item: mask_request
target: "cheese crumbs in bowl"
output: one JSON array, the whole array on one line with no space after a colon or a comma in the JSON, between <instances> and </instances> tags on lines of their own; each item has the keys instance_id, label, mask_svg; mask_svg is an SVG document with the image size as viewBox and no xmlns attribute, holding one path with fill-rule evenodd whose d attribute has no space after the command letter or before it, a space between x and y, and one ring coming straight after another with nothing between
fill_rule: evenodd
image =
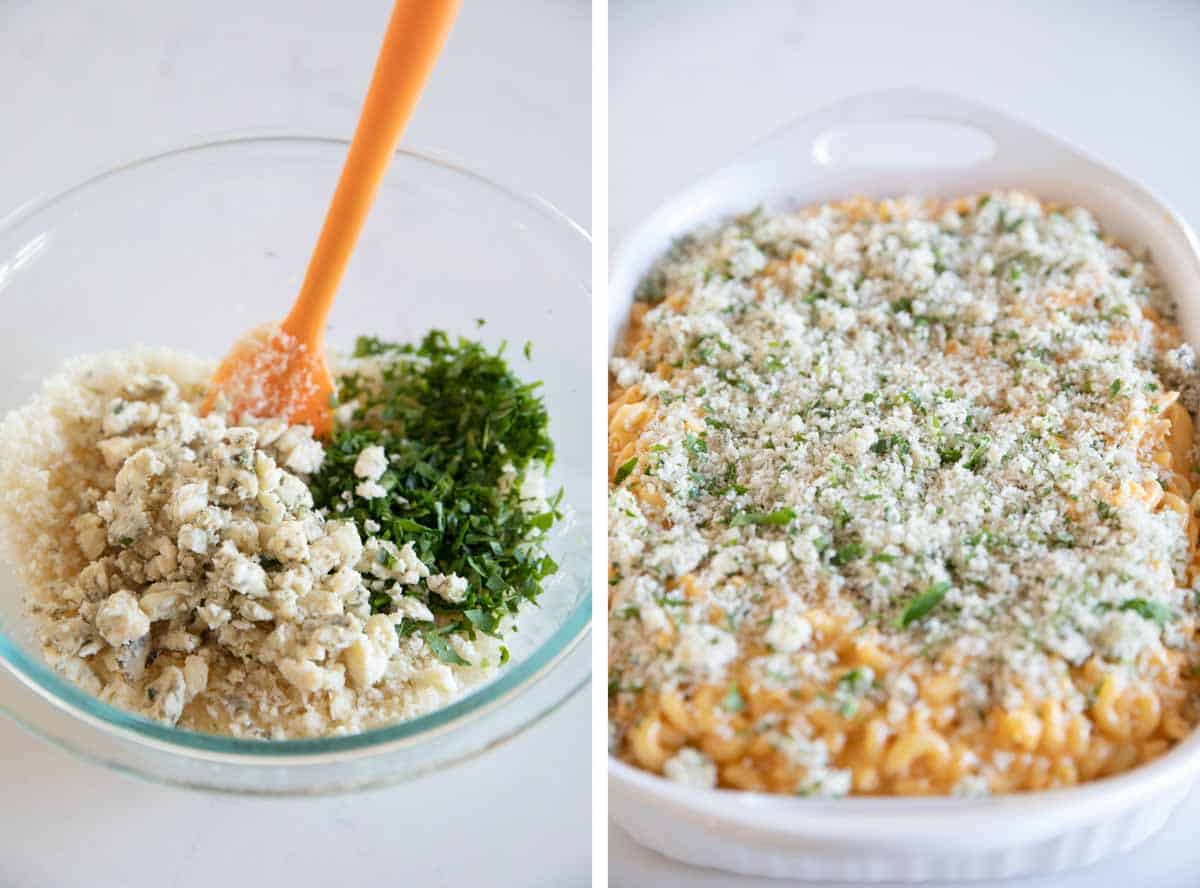
<instances>
[{"instance_id":1,"label":"cheese crumbs in bowl","mask_svg":"<svg viewBox=\"0 0 1200 888\"><path fill-rule=\"evenodd\" d=\"M1174 326L1174 307L1149 262L1106 238L1085 209L1045 205L1023 193L994 193L944 203L914 198L824 205L786 214L757 213L681 242L645 280L610 371L610 715L613 752L635 765L691 785L814 795L972 795L1065 786L1120 772L1160 755L1189 733L1197 721L1197 507L1193 420L1200 398L1194 355Z\"/></svg>"}]
</instances>

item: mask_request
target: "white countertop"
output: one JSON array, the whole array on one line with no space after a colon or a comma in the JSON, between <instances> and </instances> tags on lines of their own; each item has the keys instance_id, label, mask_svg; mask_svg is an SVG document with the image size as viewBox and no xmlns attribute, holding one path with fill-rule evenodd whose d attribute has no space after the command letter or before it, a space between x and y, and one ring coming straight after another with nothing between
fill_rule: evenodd
<instances>
[{"instance_id":1,"label":"white countertop","mask_svg":"<svg viewBox=\"0 0 1200 888\"><path fill-rule=\"evenodd\" d=\"M575 886L590 879L589 699L583 694L509 744L444 773L385 790L325 799L250 800L204 795L145 784L79 761L0 718L0 886L7 888L115 888L212 886L467 885ZM254 129L350 135L391 3L278 0L149 3L132 0L80 0L61 4L5 4L0 10L0 83L5 83L0 148L0 219L18 205L118 163L217 133ZM517 188L538 192L586 226L590 216L590 12L586 0L488 0L467 3L403 144L459 162Z\"/></svg>"},{"instance_id":2,"label":"white countertop","mask_svg":"<svg viewBox=\"0 0 1200 888\"><path fill-rule=\"evenodd\" d=\"M1200 118L1191 112L1200 78L1200 5L1180 3L1048 3L880 2L864 4L742 0L736 4L718 0L610 0L610 225L614 246L648 212L681 187L795 117L844 96L889 86L918 86L945 89L992 104L1079 145L1147 185L1196 225L1200 223L1200 177L1194 173L1196 146L1200 146ZM1118 859L1065 877L1005 883L1026 888L1049 886L1196 886L1200 847L1193 837L1200 818L1200 793L1193 794L1163 832L1146 845ZM610 831L610 882L619 886L767 886L780 884L680 866L640 847L615 828Z\"/></svg>"},{"instance_id":3,"label":"white countertop","mask_svg":"<svg viewBox=\"0 0 1200 888\"><path fill-rule=\"evenodd\" d=\"M1194 173L1194 147L1200 143L1200 118L1192 112L1200 66L1200 6L1182 2L966 3L956 0L857 3L794 2L790 0L654 0L610 0L610 227L614 243L667 196L792 119L841 97L891 86L918 86L948 90L994 105L1074 143L1142 182L1197 224L1200 220L1200 177Z\"/></svg>"}]
</instances>

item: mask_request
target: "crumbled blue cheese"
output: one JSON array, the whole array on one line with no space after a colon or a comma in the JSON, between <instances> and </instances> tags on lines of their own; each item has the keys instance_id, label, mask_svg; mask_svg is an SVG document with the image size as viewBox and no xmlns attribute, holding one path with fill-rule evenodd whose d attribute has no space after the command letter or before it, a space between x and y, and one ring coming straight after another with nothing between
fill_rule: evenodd
<instances>
[{"instance_id":1,"label":"crumbled blue cheese","mask_svg":"<svg viewBox=\"0 0 1200 888\"><path fill-rule=\"evenodd\" d=\"M387 469L388 462L384 447L377 445L372 445L362 449L357 457L354 468L354 473L357 477L367 480L374 481L379 479Z\"/></svg>"},{"instance_id":2,"label":"crumbled blue cheese","mask_svg":"<svg viewBox=\"0 0 1200 888\"><path fill-rule=\"evenodd\" d=\"M989 784L986 778L980 775L968 774L959 779L952 791L953 796L961 798L979 798L986 797L991 794Z\"/></svg>"},{"instance_id":3,"label":"crumbled blue cheese","mask_svg":"<svg viewBox=\"0 0 1200 888\"><path fill-rule=\"evenodd\" d=\"M411 541L400 547L390 541L378 538L370 538L363 548L358 564L359 570L383 579L389 579L405 585L412 585L429 576L429 569L418 557Z\"/></svg>"},{"instance_id":4,"label":"crumbled blue cheese","mask_svg":"<svg viewBox=\"0 0 1200 888\"><path fill-rule=\"evenodd\" d=\"M378 481L387 469L388 461L384 448L377 445L371 445L361 450L355 462L354 474L364 480L355 487L355 495L365 499L373 499L385 496L388 492Z\"/></svg>"},{"instance_id":5,"label":"crumbled blue cheese","mask_svg":"<svg viewBox=\"0 0 1200 888\"><path fill-rule=\"evenodd\" d=\"M715 788L717 781L717 771L715 763L698 750L691 747L683 747L663 765L663 773L669 779L677 783L695 788L708 789Z\"/></svg>"},{"instance_id":6,"label":"crumbled blue cheese","mask_svg":"<svg viewBox=\"0 0 1200 888\"><path fill-rule=\"evenodd\" d=\"M783 608L771 617L771 622L764 635L764 640L772 649L785 654L794 654L806 646L812 638L812 627L808 621L793 610Z\"/></svg>"},{"instance_id":7,"label":"crumbled blue cheese","mask_svg":"<svg viewBox=\"0 0 1200 888\"><path fill-rule=\"evenodd\" d=\"M446 575L440 574L429 575L427 582L427 588L448 603L460 603L466 600L469 585L466 579L455 574Z\"/></svg>"},{"instance_id":8,"label":"crumbled blue cheese","mask_svg":"<svg viewBox=\"0 0 1200 888\"><path fill-rule=\"evenodd\" d=\"M375 481L364 481L355 486L355 494L359 497L365 499L376 499L386 496L387 490Z\"/></svg>"},{"instance_id":9,"label":"crumbled blue cheese","mask_svg":"<svg viewBox=\"0 0 1200 888\"><path fill-rule=\"evenodd\" d=\"M676 646L674 662L688 675L704 677L712 682L722 679L727 666L738 656L737 640L731 633L708 624L683 626L680 630L680 637Z\"/></svg>"},{"instance_id":10,"label":"crumbled blue cheese","mask_svg":"<svg viewBox=\"0 0 1200 888\"><path fill-rule=\"evenodd\" d=\"M150 629L150 619L141 611L137 598L130 592L123 589L114 593L104 600L96 610L95 623L97 631L111 646L118 647L137 640L147 635Z\"/></svg>"},{"instance_id":11,"label":"crumbled blue cheese","mask_svg":"<svg viewBox=\"0 0 1200 888\"><path fill-rule=\"evenodd\" d=\"M1133 662L1146 648L1159 646L1160 633L1154 623L1135 613L1126 611L1110 612L1105 619L1097 640L1102 653L1111 660L1125 662Z\"/></svg>"},{"instance_id":12,"label":"crumbled blue cheese","mask_svg":"<svg viewBox=\"0 0 1200 888\"><path fill-rule=\"evenodd\" d=\"M355 687L361 690L376 684L383 676L392 657L399 649L398 637L388 616L383 614L372 615L365 623L362 634L348 647L344 658L346 663L348 674Z\"/></svg>"},{"instance_id":13,"label":"crumbled blue cheese","mask_svg":"<svg viewBox=\"0 0 1200 888\"><path fill-rule=\"evenodd\" d=\"M810 797L829 798L841 798L849 794L852 786L852 772L848 769L842 769L832 768L810 774L801 783L797 789L799 795Z\"/></svg>"}]
</instances>

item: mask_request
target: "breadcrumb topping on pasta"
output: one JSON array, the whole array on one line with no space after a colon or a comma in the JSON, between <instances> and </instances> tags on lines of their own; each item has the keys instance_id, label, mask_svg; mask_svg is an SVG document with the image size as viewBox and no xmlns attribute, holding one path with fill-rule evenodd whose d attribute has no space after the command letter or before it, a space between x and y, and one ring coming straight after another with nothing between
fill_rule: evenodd
<instances>
[{"instance_id":1,"label":"breadcrumb topping on pasta","mask_svg":"<svg viewBox=\"0 0 1200 888\"><path fill-rule=\"evenodd\" d=\"M622 346L611 362L610 451L610 706L614 751L638 764L696 784L714 771L719 785L807 794L996 792L1068 784L1121 770L1161 753L1194 724L1197 602L1192 417L1197 402L1194 357L1176 330L1173 305L1150 263L1107 238L1086 209L1049 206L1024 193L994 193L942 203L914 198L829 204L780 215L755 213L681 242L644 281Z\"/></svg>"}]
</instances>

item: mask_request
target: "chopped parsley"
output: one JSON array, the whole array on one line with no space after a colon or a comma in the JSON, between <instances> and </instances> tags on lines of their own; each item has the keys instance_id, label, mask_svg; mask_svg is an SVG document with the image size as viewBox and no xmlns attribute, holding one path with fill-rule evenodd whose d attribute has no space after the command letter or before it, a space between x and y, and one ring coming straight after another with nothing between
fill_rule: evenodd
<instances>
[{"instance_id":1,"label":"chopped parsley","mask_svg":"<svg viewBox=\"0 0 1200 888\"><path fill-rule=\"evenodd\" d=\"M463 662L445 636L455 633L495 632L504 616L516 612L522 601L537 601L544 579L557 571L557 564L544 550L545 535L560 517L561 490L541 512L529 512L520 495L524 474L552 465L555 450L548 434L548 417L536 383L525 383L512 373L500 350L491 354L482 345L434 330L418 344L393 344L370 337L359 338L354 355L379 359L379 374L352 373L339 379L338 403L357 405L350 420L335 426L320 471L309 481L315 504L329 517L353 520L364 538L374 536L401 546L411 541L418 556L432 571L466 578L469 590L461 602L449 603L434 595L425 595L436 621L404 621L401 634L419 633L440 661L455 664ZM360 481L353 471L360 451L372 444L384 447L390 465L378 482L388 493L375 499L343 499ZM370 598L372 613L390 609L393 595L376 592Z\"/></svg>"},{"instance_id":2,"label":"chopped parsley","mask_svg":"<svg viewBox=\"0 0 1200 888\"><path fill-rule=\"evenodd\" d=\"M911 445L905 437L897 433L896 434L884 435L879 436L870 448L873 453L882 455L893 451L899 455L906 454L911 452Z\"/></svg>"},{"instance_id":3,"label":"chopped parsley","mask_svg":"<svg viewBox=\"0 0 1200 888\"><path fill-rule=\"evenodd\" d=\"M909 601L896 623L898 627L905 628L922 619L932 611L942 601L950 587L950 583L944 581L935 583Z\"/></svg>"},{"instance_id":4,"label":"chopped parsley","mask_svg":"<svg viewBox=\"0 0 1200 888\"><path fill-rule=\"evenodd\" d=\"M1148 620L1152 621L1160 627L1175 619L1175 615L1171 609L1160 603L1140 598L1133 598L1123 602L1119 609L1123 611L1131 611Z\"/></svg>"},{"instance_id":5,"label":"chopped parsley","mask_svg":"<svg viewBox=\"0 0 1200 888\"><path fill-rule=\"evenodd\" d=\"M962 447L944 446L938 449L940 462L942 466L957 464L962 457Z\"/></svg>"},{"instance_id":6,"label":"chopped parsley","mask_svg":"<svg viewBox=\"0 0 1200 888\"><path fill-rule=\"evenodd\" d=\"M863 667L857 667L843 674L838 682L839 688L843 688L853 694L858 694L870 687L872 683L873 679L868 670Z\"/></svg>"},{"instance_id":7,"label":"chopped parsley","mask_svg":"<svg viewBox=\"0 0 1200 888\"><path fill-rule=\"evenodd\" d=\"M446 638L444 630L429 628L421 630L421 636L437 658L447 664L464 666L470 664L462 658Z\"/></svg>"},{"instance_id":8,"label":"chopped parsley","mask_svg":"<svg viewBox=\"0 0 1200 888\"><path fill-rule=\"evenodd\" d=\"M796 513L792 508L782 507L771 512L749 511L737 513L729 520L729 527L734 528L749 525L768 525L781 526L786 525L796 518Z\"/></svg>"},{"instance_id":9,"label":"chopped parsley","mask_svg":"<svg viewBox=\"0 0 1200 888\"><path fill-rule=\"evenodd\" d=\"M866 553L866 548L862 543L856 542L852 542L838 548L831 559L831 563L836 566L843 566L862 557Z\"/></svg>"},{"instance_id":10,"label":"chopped parsley","mask_svg":"<svg viewBox=\"0 0 1200 888\"><path fill-rule=\"evenodd\" d=\"M637 457L633 457L620 465L615 473L613 481L613 486L620 486L629 476L637 466L638 462Z\"/></svg>"},{"instance_id":11,"label":"chopped parsley","mask_svg":"<svg viewBox=\"0 0 1200 888\"><path fill-rule=\"evenodd\" d=\"M637 289L636 297L638 301L654 305L662 302L665 297L666 278L664 273L660 270L656 270L645 277Z\"/></svg>"},{"instance_id":12,"label":"chopped parsley","mask_svg":"<svg viewBox=\"0 0 1200 888\"><path fill-rule=\"evenodd\" d=\"M985 466L987 462L987 451L990 446L991 442L990 438L986 436L980 436L975 444L974 449L964 465L970 471L977 472Z\"/></svg>"}]
</instances>

